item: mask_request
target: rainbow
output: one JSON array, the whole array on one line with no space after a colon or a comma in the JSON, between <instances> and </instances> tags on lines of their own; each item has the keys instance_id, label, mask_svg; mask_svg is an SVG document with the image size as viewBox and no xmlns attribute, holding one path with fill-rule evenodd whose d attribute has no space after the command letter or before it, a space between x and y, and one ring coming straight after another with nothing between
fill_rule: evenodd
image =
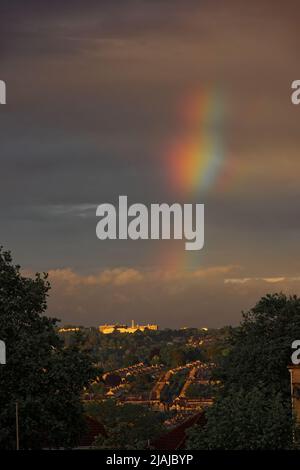
<instances>
[{"instance_id":1,"label":"rainbow","mask_svg":"<svg viewBox=\"0 0 300 470\"><path fill-rule=\"evenodd\" d=\"M172 195L178 195L185 203L189 199L199 199L199 194L203 203L203 196L210 191L224 191L232 179L233 167L231 160L225 159L224 135L225 103L223 92L215 87L208 90L198 90L185 96L179 108L176 136L171 138L171 144L164 151L164 158L169 189ZM160 259L166 269L184 269L193 270L203 263L204 253L188 253L174 245L165 251L159 253Z\"/></svg>"},{"instance_id":2,"label":"rainbow","mask_svg":"<svg viewBox=\"0 0 300 470\"><path fill-rule=\"evenodd\" d=\"M196 92L185 99L180 112L180 133L173 141L167 154L167 171L170 178L170 184L172 189L181 193L184 197L189 196L194 196L203 191L207 191L215 186L224 162L223 128L224 114L224 102L223 95L219 90Z\"/></svg>"}]
</instances>

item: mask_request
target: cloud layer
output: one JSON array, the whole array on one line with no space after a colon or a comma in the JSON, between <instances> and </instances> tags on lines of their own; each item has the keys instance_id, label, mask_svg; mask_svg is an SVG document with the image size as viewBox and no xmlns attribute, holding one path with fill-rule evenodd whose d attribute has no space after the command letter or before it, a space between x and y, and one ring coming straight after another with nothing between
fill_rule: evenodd
<instances>
[{"instance_id":1,"label":"cloud layer","mask_svg":"<svg viewBox=\"0 0 300 470\"><path fill-rule=\"evenodd\" d=\"M238 324L241 312L253 306L259 297L267 293L283 291L289 293L300 292L300 277L289 278L285 276L268 278L258 278L228 277L243 272L242 267L229 265L204 268L193 271L179 270L147 270L123 268L108 269L87 275L80 275L69 268L52 270L48 273L52 287L49 303L49 310L53 316L59 317L63 322L96 326L106 322L128 322L133 319L143 322L156 322L162 327L202 326L219 327L225 324Z\"/></svg>"},{"instance_id":2,"label":"cloud layer","mask_svg":"<svg viewBox=\"0 0 300 470\"><path fill-rule=\"evenodd\" d=\"M260 295L271 289L299 291L299 198L300 158L299 108L290 104L290 83L298 78L300 9L298 0L254 0L250 2L206 0L130 0L114 1L44 0L11 1L3 0L1 4L0 31L1 78L7 82L7 104L0 109L1 170L0 193L1 243L12 250L16 261L30 271L50 271L53 287L50 302L51 311L65 320L91 324L112 319L123 321L130 319L156 321L164 325L201 324L217 325L237 321L241 309L250 307ZM187 263L181 243L100 243L95 236L96 219L93 207L104 202L115 202L119 194L127 194L131 202L185 202L169 185L169 169L165 163L165 149L178 132L177 112L186 94L195 87L204 91L216 87L223 89L227 104L227 119L225 125L225 184L194 196L197 201L205 203L205 248Z\"/></svg>"}]
</instances>

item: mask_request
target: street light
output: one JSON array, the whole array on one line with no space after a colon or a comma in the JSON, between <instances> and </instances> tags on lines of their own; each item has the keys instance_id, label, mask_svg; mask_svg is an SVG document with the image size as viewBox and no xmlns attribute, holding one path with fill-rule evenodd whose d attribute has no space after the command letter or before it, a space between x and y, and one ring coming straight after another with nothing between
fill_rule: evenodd
<instances>
[{"instance_id":1,"label":"street light","mask_svg":"<svg viewBox=\"0 0 300 470\"><path fill-rule=\"evenodd\" d=\"M16 450L19 450L19 418L18 403L16 400L15 406L15 410L16 428ZM0 340L0 364L5 365L6 363L6 345L4 341Z\"/></svg>"},{"instance_id":2,"label":"street light","mask_svg":"<svg viewBox=\"0 0 300 470\"><path fill-rule=\"evenodd\" d=\"M16 450L19 450L19 414L18 405L18 401L16 401L16 406L15 410L16 418Z\"/></svg>"},{"instance_id":3,"label":"street light","mask_svg":"<svg viewBox=\"0 0 300 470\"><path fill-rule=\"evenodd\" d=\"M4 341L0 340L0 364L1 364L5 365L6 363L6 346Z\"/></svg>"}]
</instances>

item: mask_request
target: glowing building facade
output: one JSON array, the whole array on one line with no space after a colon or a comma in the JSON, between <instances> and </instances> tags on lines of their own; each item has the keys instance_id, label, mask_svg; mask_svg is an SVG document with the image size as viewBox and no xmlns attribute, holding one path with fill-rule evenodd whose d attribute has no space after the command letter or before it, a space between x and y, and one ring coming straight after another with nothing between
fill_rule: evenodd
<instances>
[{"instance_id":1,"label":"glowing building facade","mask_svg":"<svg viewBox=\"0 0 300 470\"><path fill-rule=\"evenodd\" d=\"M116 331L120 332L121 333L134 333L137 331L154 330L154 331L158 330L158 325L153 324L141 325L135 324L134 320L132 320L131 326L118 324L108 324L100 325L99 327L99 331L105 334L110 334Z\"/></svg>"}]
</instances>

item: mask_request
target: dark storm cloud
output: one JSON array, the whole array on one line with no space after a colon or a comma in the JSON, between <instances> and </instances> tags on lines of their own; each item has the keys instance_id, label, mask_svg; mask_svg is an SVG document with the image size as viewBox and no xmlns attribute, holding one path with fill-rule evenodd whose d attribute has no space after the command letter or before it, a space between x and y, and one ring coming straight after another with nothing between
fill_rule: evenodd
<instances>
[{"instance_id":1,"label":"dark storm cloud","mask_svg":"<svg viewBox=\"0 0 300 470\"><path fill-rule=\"evenodd\" d=\"M174 33L174 26L180 29L182 22L178 21L185 10L182 6L182 2L174 1L142 1L138 0L120 1L87 1L82 8L82 1L27 1L26 5L22 2L3 2L2 9L2 25L6 41L6 47L3 53L16 54L41 55L45 54L54 55L66 55L81 52L90 47L92 41L100 39L119 39L137 37L141 40L146 36L152 36L157 33ZM192 1L191 5L195 6L196 2Z\"/></svg>"},{"instance_id":2,"label":"dark storm cloud","mask_svg":"<svg viewBox=\"0 0 300 470\"><path fill-rule=\"evenodd\" d=\"M298 151L300 145L299 110L290 104L290 82L298 77L299 2L292 0L287 2L266 0L253 2L181 0L59 1L3 1L0 8L0 38L1 78L8 83L8 104L0 109L1 166L0 189L1 242L13 250L16 260L31 270L57 270L51 305L66 320L78 319L84 323L96 323L99 302L103 293L95 283L86 297L86 276L100 268L126 266L121 278L137 282L120 288L113 282L108 290L105 305L109 316L121 321L132 318L154 320L152 311L159 311L164 324L184 310L189 324L202 323L220 324L237 319L240 309L251 304L271 284L258 280L263 276L285 276L282 288L298 289L298 285L289 282L287 277L299 274L297 259L299 226L298 210L300 165ZM225 128L225 169L230 166L231 176L226 188L198 196L206 205L206 246L197 259L200 266L242 266L242 272L233 272L231 277L256 279L244 284L224 284L226 273L220 271L217 276L200 277L196 286L194 278L181 279L185 287L182 291L173 278L160 286L155 270L164 269L155 246L141 243L100 245L95 236L94 206L104 201L114 202L118 194L128 194L133 202L175 201L179 196L170 190L165 159L166 149L180 127L177 112L185 93L195 86L205 90L216 84L224 90L228 107ZM72 302L68 296L70 279L75 282L77 294ZM154 267L154 273L148 278L139 272L146 265ZM201 321L196 319L200 304L202 308Z\"/></svg>"}]
</instances>

